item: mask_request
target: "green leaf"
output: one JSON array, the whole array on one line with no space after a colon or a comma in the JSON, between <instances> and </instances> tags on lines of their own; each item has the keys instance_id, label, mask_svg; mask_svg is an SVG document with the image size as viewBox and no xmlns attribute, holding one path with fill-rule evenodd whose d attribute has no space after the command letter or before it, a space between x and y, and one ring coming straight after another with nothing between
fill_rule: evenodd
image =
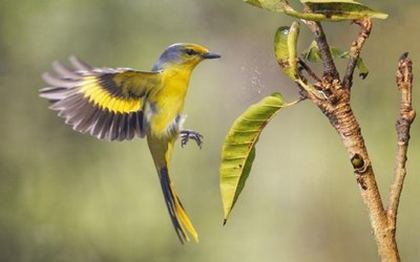
<instances>
[{"instance_id":1,"label":"green leaf","mask_svg":"<svg viewBox=\"0 0 420 262\"><path fill-rule=\"evenodd\" d=\"M275 12L283 12L287 15L301 19L316 21L321 21L325 20L330 21L357 20L365 17L369 17L382 19L386 19L389 15L374 10L358 2L351 0L301 0L301 2L312 10L312 12L300 12L295 10L289 5L287 0L243 0L247 3L260 8Z\"/></svg>"},{"instance_id":2,"label":"green leaf","mask_svg":"<svg viewBox=\"0 0 420 262\"><path fill-rule=\"evenodd\" d=\"M238 118L234 122L225 139L222 152L220 171L220 186L224 210L224 223L226 223L230 213L236 202L241 192L250 173L255 156L255 146L263 129L271 120L280 109L285 106L283 98L278 92L272 95L264 98L259 102L251 106Z\"/></svg>"},{"instance_id":3,"label":"green leaf","mask_svg":"<svg viewBox=\"0 0 420 262\"><path fill-rule=\"evenodd\" d=\"M314 40L306 51L302 53L303 58L308 61L313 63L317 63L322 61L321 57L320 56L320 52L316 42Z\"/></svg>"},{"instance_id":4,"label":"green leaf","mask_svg":"<svg viewBox=\"0 0 420 262\"><path fill-rule=\"evenodd\" d=\"M322 61L320 55L319 49L315 41L313 41L308 49L302 54L305 60L306 60L313 63L318 63ZM369 72L369 70L361 57L359 57L357 61L356 68L358 69L360 78L364 79L368 76ZM333 57L334 58L339 58L346 59L350 58L350 55L348 51L343 51L337 48L331 46L330 50Z\"/></svg>"},{"instance_id":5,"label":"green leaf","mask_svg":"<svg viewBox=\"0 0 420 262\"><path fill-rule=\"evenodd\" d=\"M279 12L284 12L284 7L287 3L287 1L285 0L245 0L243 1L254 6L265 9L270 11Z\"/></svg>"},{"instance_id":6,"label":"green leaf","mask_svg":"<svg viewBox=\"0 0 420 262\"><path fill-rule=\"evenodd\" d=\"M351 0L301 0L301 2L309 8L311 12L317 14L321 14L325 16L325 20L334 21L352 20L356 20L368 17L381 19L385 19L389 16L384 13L376 11L372 9L367 6L355 1Z\"/></svg>"},{"instance_id":7,"label":"green leaf","mask_svg":"<svg viewBox=\"0 0 420 262\"><path fill-rule=\"evenodd\" d=\"M297 67L297 42L299 34L299 23L293 22L292 27L280 27L277 31L275 35L274 44L274 50L277 61L285 74L291 78L292 80L296 80L298 76Z\"/></svg>"},{"instance_id":8,"label":"green leaf","mask_svg":"<svg viewBox=\"0 0 420 262\"><path fill-rule=\"evenodd\" d=\"M364 63L363 59L359 57L357 61L357 62L356 66L359 72L359 76L361 79L365 79L368 75L369 74L369 70L365 63Z\"/></svg>"}]
</instances>

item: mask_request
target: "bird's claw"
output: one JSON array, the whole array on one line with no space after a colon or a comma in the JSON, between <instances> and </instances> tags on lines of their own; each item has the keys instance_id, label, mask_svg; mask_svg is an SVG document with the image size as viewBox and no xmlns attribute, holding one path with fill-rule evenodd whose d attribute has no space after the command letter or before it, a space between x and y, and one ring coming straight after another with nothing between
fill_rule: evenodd
<instances>
[{"instance_id":1,"label":"bird's claw","mask_svg":"<svg viewBox=\"0 0 420 262\"><path fill-rule=\"evenodd\" d=\"M180 130L181 143L181 147L184 147L189 141L189 139L193 139L201 150L203 142L203 137L199 132L190 130L182 130L181 132Z\"/></svg>"}]
</instances>

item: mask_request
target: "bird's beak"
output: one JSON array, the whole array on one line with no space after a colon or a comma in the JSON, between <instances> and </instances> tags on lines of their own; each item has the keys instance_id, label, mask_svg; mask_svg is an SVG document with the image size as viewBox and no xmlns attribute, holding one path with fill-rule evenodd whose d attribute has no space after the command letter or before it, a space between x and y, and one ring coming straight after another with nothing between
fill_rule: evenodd
<instances>
[{"instance_id":1,"label":"bird's beak","mask_svg":"<svg viewBox=\"0 0 420 262\"><path fill-rule=\"evenodd\" d=\"M208 52L204 54L201 56L205 59L216 59L221 57L221 55L211 52Z\"/></svg>"}]
</instances>

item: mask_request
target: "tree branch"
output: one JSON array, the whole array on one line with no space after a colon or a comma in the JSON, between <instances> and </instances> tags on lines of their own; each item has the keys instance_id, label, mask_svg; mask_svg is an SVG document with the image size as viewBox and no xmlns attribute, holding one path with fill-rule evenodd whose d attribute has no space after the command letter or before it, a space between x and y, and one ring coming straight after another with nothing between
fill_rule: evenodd
<instances>
[{"instance_id":1,"label":"tree branch","mask_svg":"<svg viewBox=\"0 0 420 262\"><path fill-rule=\"evenodd\" d=\"M315 73L303 60L304 59L299 58L298 61L299 65L305 70L312 79L318 82L322 82L322 81Z\"/></svg>"},{"instance_id":2,"label":"tree branch","mask_svg":"<svg viewBox=\"0 0 420 262\"><path fill-rule=\"evenodd\" d=\"M321 58L323 63L324 71L324 77L326 76L330 77L334 79L339 79L339 74L332 56L329 45L321 24L318 22L303 20L301 21L307 25L307 26L314 35L315 36L315 40L319 49Z\"/></svg>"},{"instance_id":3,"label":"tree branch","mask_svg":"<svg viewBox=\"0 0 420 262\"><path fill-rule=\"evenodd\" d=\"M394 180L390 190L389 203L387 214L390 225L395 231L396 225L396 221L399 203L404 181L406 174L406 168L407 154L410 136L410 127L415 118L416 113L412 106L412 92L413 84L412 62L408 57L408 53L404 53L400 59L396 76L398 87L401 93L400 112L400 116L396 123L397 139L398 137L397 146L396 164L394 174Z\"/></svg>"},{"instance_id":4,"label":"tree branch","mask_svg":"<svg viewBox=\"0 0 420 262\"><path fill-rule=\"evenodd\" d=\"M339 99L335 104L328 100L318 100L311 98L326 116L329 120L340 136L341 140L347 151L356 176L356 180L359 185L360 192L364 203L368 209L370 221L377 244L379 254L383 261L399 261L399 256L395 236L395 231L390 229L386 213L382 203L380 192L376 182L375 176L363 137L358 123L351 108L350 101L350 90L339 87L333 87L334 96Z\"/></svg>"},{"instance_id":5,"label":"tree branch","mask_svg":"<svg viewBox=\"0 0 420 262\"><path fill-rule=\"evenodd\" d=\"M358 38L353 44L350 53L351 56L344 82L348 86L343 86L331 55L327 40L320 24L315 22L304 21L315 35L316 39L324 66L324 76L319 86L328 99L321 99L316 96L309 93L308 98L316 104L328 119L340 136L342 142L348 153L349 158L353 168L363 201L367 208L369 213L370 222L375 238L378 249L378 253L383 261L400 261L399 254L395 237L395 227L391 227L387 214L387 212L384 208L379 189L376 181L374 172L359 124L352 110L350 102L351 91L350 89L352 76L363 45L369 35L371 28L371 22L368 18L359 22L363 29ZM408 84L410 77L407 72L409 67L400 65L400 70L403 76L399 78L401 83L405 83L401 89L408 89ZM403 96L411 101L411 95L404 91ZM402 131L400 137L406 137ZM406 127L405 120L401 124ZM401 190L401 187L394 190L397 191Z\"/></svg>"},{"instance_id":6,"label":"tree branch","mask_svg":"<svg viewBox=\"0 0 420 262\"><path fill-rule=\"evenodd\" d=\"M343 87L350 89L353 83L352 83L354 72L356 66L362 49L365 42L369 36L371 32L372 28L372 22L370 18L366 18L362 20L353 21L362 28L356 40L353 42L349 52L350 58L347 67L345 75L343 79Z\"/></svg>"}]
</instances>

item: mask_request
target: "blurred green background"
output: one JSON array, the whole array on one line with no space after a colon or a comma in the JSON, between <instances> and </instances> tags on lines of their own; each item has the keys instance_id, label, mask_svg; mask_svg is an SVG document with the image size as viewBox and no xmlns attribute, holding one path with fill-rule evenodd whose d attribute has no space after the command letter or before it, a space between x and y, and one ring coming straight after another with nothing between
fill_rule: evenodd
<instances>
[{"instance_id":1,"label":"blurred green background","mask_svg":"<svg viewBox=\"0 0 420 262\"><path fill-rule=\"evenodd\" d=\"M257 147L257 157L248 183L227 225L222 228L222 207L219 194L218 177L219 156L224 136L232 122L248 105L275 91L280 91L291 101L297 97L295 86L281 73L273 58L272 45L273 35L278 26L291 24L291 18L257 9L239 1L207 0L89 0L0 0L0 229L0 261L250 261L377 261L376 249L365 208L362 204L350 164L337 136L321 113L308 101L283 111L266 129ZM200 244L179 245L167 214L157 177L145 141L140 140L110 143L74 132L48 108L47 102L38 97L37 92L44 85L39 75L50 69L50 63L57 59L65 61L70 54L76 54L96 66L125 67L149 69L164 47L176 42L194 42L202 44L223 55L223 60L205 62L198 67L193 75L185 111L189 117L185 127L201 131L206 139L202 151L192 144L183 149L178 146L175 151L172 172L178 191L200 234ZM383 196L387 198L387 192L392 178L395 143L394 123L398 113L399 95L394 79L398 57L404 51L410 51L418 74L420 27L419 20L420 4L417 0L391 1L364 1L375 8L390 14L389 20L375 20L374 30L363 54L371 75L364 81L356 79L353 94L354 109L359 117ZM420 254L420 120L413 125L407 177L398 220L398 238L401 255L404 261L418 261ZM348 23L328 23L326 28L331 44L344 49L349 46L358 30ZM311 42L310 33L302 29L301 51ZM420 109L419 88L415 92L415 106Z\"/></svg>"}]
</instances>

